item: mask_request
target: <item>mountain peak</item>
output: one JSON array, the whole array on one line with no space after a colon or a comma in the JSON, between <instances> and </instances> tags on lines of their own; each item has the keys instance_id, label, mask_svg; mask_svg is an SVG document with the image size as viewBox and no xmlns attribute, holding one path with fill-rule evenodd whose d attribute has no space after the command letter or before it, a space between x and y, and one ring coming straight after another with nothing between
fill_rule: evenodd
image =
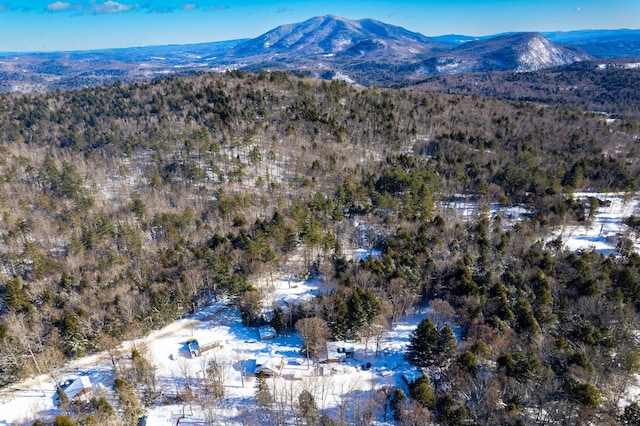
<instances>
[{"instance_id":1,"label":"mountain peak","mask_svg":"<svg viewBox=\"0 0 640 426\"><path fill-rule=\"evenodd\" d=\"M0 91L31 91L84 86L120 81L136 81L162 75L193 73L205 70L243 69L249 71L280 70L325 78L338 78L364 85L403 85L437 75L503 71L529 71L565 65L594 58L637 58L640 54L640 30L608 31L589 31L569 33L507 33L479 37L452 35L433 38L372 19L353 20L330 14L311 18L301 22L279 26L254 39L190 45L163 46L83 52L58 52L21 55L10 54L0 65ZM16 73L21 68L36 70L30 73ZM551 34L552 40L544 37Z\"/></svg>"},{"instance_id":2,"label":"mountain peak","mask_svg":"<svg viewBox=\"0 0 640 426\"><path fill-rule=\"evenodd\" d=\"M578 61L590 59L589 55L577 53L555 44L539 33L528 33L529 36L520 47L518 58L519 65L516 71L533 71L541 69L564 65Z\"/></svg>"},{"instance_id":3,"label":"mountain peak","mask_svg":"<svg viewBox=\"0 0 640 426\"><path fill-rule=\"evenodd\" d=\"M397 50L397 54L401 55L402 51L409 50L413 52L426 52L440 43L420 34L409 31L403 28L383 23L372 19L352 20L334 15L326 15L308 19L303 22L280 26L256 38L239 45L231 51L231 56L239 57L250 55L267 55L273 58L282 55L301 57L309 57L319 55L334 55L348 51L362 42L369 42L369 46L376 45L380 46L384 45L385 49Z\"/></svg>"},{"instance_id":4,"label":"mountain peak","mask_svg":"<svg viewBox=\"0 0 640 426\"><path fill-rule=\"evenodd\" d=\"M506 33L491 38L472 41L463 44L452 50L450 56L456 60L459 65L457 71L465 72L472 71L531 71L568 64L573 62L590 59L589 55L577 53L553 43L538 32L523 32L521 33Z\"/></svg>"}]
</instances>

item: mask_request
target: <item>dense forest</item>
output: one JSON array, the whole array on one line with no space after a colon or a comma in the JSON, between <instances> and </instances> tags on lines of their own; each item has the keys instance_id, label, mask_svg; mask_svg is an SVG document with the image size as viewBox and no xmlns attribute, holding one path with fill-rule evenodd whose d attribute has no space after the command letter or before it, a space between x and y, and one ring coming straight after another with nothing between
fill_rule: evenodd
<instances>
[{"instance_id":1,"label":"dense forest","mask_svg":"<svg viewBox=\"0 0 640 426\"><path fill-rule=\"evenodd\" d=\"M635 62L629 60L604 63L600 61L584 61L557 68L525 73L507 72L451 75L431 78L415 85L424 90L442 91L460 94L474 94L503 100L535 102L588 111L594 111L622 118L630 118L632 122L637 122L640 117L640 93L635 89L640 83L640 76Z\"/></svg>"},{"instance_id":2,"label":"dense forest","mask_svg":"<svg viewBox=\"0 0 640 426\"><path fill-rule=\"evenodd\" d=\"M637 218L627 219L629 234L620 237L619 256L604 256L592 251L569 252L560 241L546 239L552 230L567 223L589 223L595 205L572 198L573 192L584 189L632 194L638 192L640 129L633 119L607 120L598 114L551 105L502 102L482 97L354 87L338 81L315 81L278 72L249 74L233 72L36 95L0 95L0 207L1 215L0 268L0 385L7 386L29 375L48 373L67 360L114 347L119 341L140 336L191 313L214 299L229 298L240 306L246 324L260 323L263 300L253 281L281 270L326 275L336 288L290 318L274 313L273 328L299 330L312 319L321 321L336 339L360 339L372 332L367 323L391 325L412 305L431 302L445 318L461 327L464 342L457 344L448 326L425 320L415 331L406 355L425 374L405 393L399 389L389 398L397 424L638 424L638 405L620 406L624 393L640 369L637 311L640 306L640 255L624 247L639 234ZM446 201L459 197L472 198L482 206L492 202L523 205L532 213L524 221L508 227L482 207L471 221L449 211ZM382 251L381 257L358 262L346 259L343 251L361 238L353 219L367 224L366 244ZM81 412L76 421L87 425L99 409L97 403ZM334 424L330 418L313 418L305 424Z\"/></svg>"}]
</instances>

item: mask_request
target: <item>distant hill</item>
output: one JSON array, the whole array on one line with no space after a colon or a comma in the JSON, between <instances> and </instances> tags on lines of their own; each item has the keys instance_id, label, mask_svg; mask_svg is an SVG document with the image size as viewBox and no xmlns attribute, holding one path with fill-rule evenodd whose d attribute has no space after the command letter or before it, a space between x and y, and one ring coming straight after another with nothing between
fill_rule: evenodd
<instances>
[{"instance_id":1,"label":"distant hill","mask_svg":"<svg viewBox=\"0 0 640 426\"><path fill-rule=\"evenodd\" d=\"M364 55L382 51L393 54L392 60L413 58L418 54L425 54L434 50L446 48L447 45L417 33L409 31L403 28L383 23L372 19L350 20L328 14L328 16L316 17L300 23L280 26L256 38L237 45L229 51L226 57L246 58L267 56L272 57L276 55L291 58L306 58L318 55L334 55L342 53L348 54L358 51Z\"/></svg>"},{"instance_id":2,"label":"distant hill","mask_svg":"<svg viewBox=\"0 0 640 426\"><path fill-rule=\"evenodd\" d=\"M585 60L640 57L640 30L559 32L553 33L511 33L480 37L457 35L430 37L372 19L351 20L332 15L327 15L292 24L282 25L255 38L202 44L158 46L90 51L42 53L0 53L0 91L9 92L46 91L152 79L164 76L239 69L251 71L278 70L329 79L336 78L367 86L403 86L434 76L443 75L500 71L526 72L561 66Z\"/></svg>"},{"instance_id":3,"label":"distant hill","mask_svg":"<svg viewBox=\"0 0 640 426\"><path fill-rule=\"evenodd\" d=\"M498 36L491 38L465 42L444 55L430 58L423 63L430 74L457 74L471 72L509 71L532 71L569 64L580 61L591 59L590 55L583 53L577 53L553 43L538 33L512 33Z\"/></svg>"},{"instance_id":4,"label":"distant hill","mask_svg":"<svg viewBox=\"0 0 640 426\"><path fill-rule=\"evenodd\" d=\"M640 30L591 30L587 31L575 31L567 32L545 33L544 35L554 42L571 49L580 49L590 54L594 57L602 59L619 59L640 58Z\"/></svg>"},{"instance_id":5,"label":"distant hill","mask_svg":"<svg viewBox=\"0 0 640 426\"><path fill-rule=\"evenodd\" d=\"M531 72L491 72L479 74L463 73L427 78L416 85L411 87L416 90L455 93L515 101L524 101L532 103L553 105L569 108L580 108L587 111L604 112L617 117L624 117L636 121L640 121L640 93L637 89L640 85L640 60L594 60L578 62L558 67Z\"/></svg>"},{"instance_id":6,"label":"distant hill","mask_svg":"<svg viewBox=\"0 0 640 426\"><path fill-rule=\"evenodd\" d=\"M196 44L155 46L84 51L18 53L8 52L0 53L0 92L40 92L88 87L114 83L147 80L169 75L181 75L210 70L217 57L245 39L228 41Z\"/></svg>"}]
</instances>

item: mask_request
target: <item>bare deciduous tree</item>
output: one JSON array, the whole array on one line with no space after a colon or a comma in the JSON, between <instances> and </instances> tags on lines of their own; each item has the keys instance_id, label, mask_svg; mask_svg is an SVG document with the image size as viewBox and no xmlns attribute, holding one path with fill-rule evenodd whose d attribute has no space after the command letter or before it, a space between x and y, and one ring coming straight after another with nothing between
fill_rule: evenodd
<instances>
[{"instance_id":1,"label":"bare deciduous tree","mask_svg":"<svg viewBox=\"0 0 640 426\"><path fill-rule=\"evenodd\" d=\"M308 368L310 368L310 359L313 357L317 357L323 346L326 342L326 339L329 335L329 330L325 321L317 317L299 319L295 326L297 332L299 333L303 340L304 351L306 355Z\"/></svg>"}]
</instances>

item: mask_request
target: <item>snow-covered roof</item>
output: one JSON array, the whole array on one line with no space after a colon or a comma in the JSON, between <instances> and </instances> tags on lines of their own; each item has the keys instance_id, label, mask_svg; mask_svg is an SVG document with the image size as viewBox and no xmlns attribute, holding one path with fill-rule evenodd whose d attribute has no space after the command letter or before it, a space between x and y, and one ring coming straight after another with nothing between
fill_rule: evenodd
<instances>
[{"instance_id":1,"label":"snow-covered roof","mask_svg":"<svg viewBox=\"0 0 640 426\"><path fill-rule=\"evenodd\" d=\"M270 326L263 326L258 329L260 340L266 340L275 338L277 335L276 331Z\"/></svg>"},{"instance_id":2,"label":"snow-covered roof","mask_svg":"<svg viewBox=\"0 0 640 426\"><path fill-rule=\"evenodd\" d=\"M284 357L281 355L267 355L256 358L256 366L254 372L256 375L262 371L267 375L279 375L281 372L284 365Z\"/></svg>"},{"instance_id":3,"label":"snow-covered roof","mask_svg":"<svg viewBox=\"0 0 640 426\"><path fill-rule=\"evenodd\" d=\"M74 398L79 397L91 391L92 387L92 384L88 376L74 376L67 379L62 383L61 387L63 391L69 400L73 400Z\"/></svg>"},{"instance_id":4,"label":"snow-covered roof","mask_svg":"<svg viewBox=\"0 0 640 426\"><path fill-rule=\"evenodd\" d=\"M306 302L311 302L314 298L315 296L311 294L307 293L303 294L289 294L287 295L282 299L286 304L291 305L299 305Z\"/></svg>"},{"instance_id":5,"label":"snow-covered roof","mask_svg":"<svg viewBox=\"0 0 640 426\"><path fill-rule=\"evenodd\" d=\"M353 344L342 341L327 341L326 344L326 354L324 353L320 355L320 362L329 362L342 361L346 360L348 354L354 354L354 348Z\"/></svg>"}]
</instances>

